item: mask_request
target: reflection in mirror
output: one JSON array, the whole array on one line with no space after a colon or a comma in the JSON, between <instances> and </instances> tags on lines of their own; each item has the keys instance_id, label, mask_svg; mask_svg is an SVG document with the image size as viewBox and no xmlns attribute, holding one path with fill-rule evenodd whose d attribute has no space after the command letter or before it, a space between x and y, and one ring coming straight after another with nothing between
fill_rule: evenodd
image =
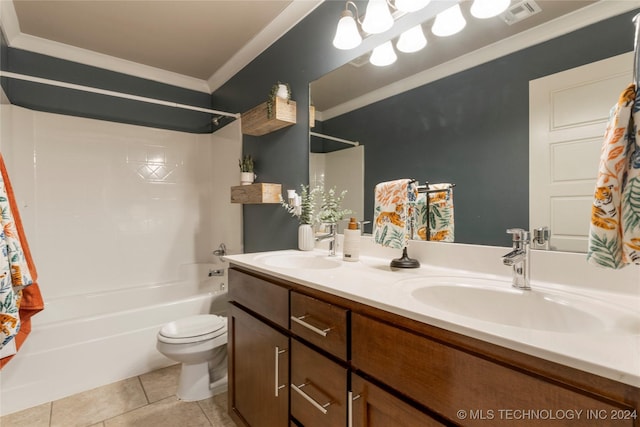
<instances>
[{"instance_id":1,"label":"reflection in mirror","mask_svg":"<svg viewBox=\"0 0 640 427\"><path fill-rule=\"evenodd\" d=\"M309 169L310 173L310 187L323 187L327 189L335 187L338 192L346 190L342 205L342 209L349 209L359 221L363 221L364 203L364 146L357 141L351 141L336 137L315 132L311 132L311 148ZM338 225L338 231L341 232L346 223Z\"/></svg>"},{"instance_id":2,"label":"reflection in mirror","mask_svg":"<svg viewBox=\"0 0 640 427\"><path fill-rule=\"evenodd\" d=\"M448 182L455 183L455 242L486 245L511 246L511 241L505 229L516 227L527 229L550 226L553 234L554 224L529 224L529 81L633 50L633 17L636 12L628 3L581 1L537 1L541 11L514 25L509 25L498 17L485 20L471 19L469 12L470 2L461 2L462 10L468 24L463 32L449 38L437 38L429 31L432 21L423 24L428 40L427 47L418 53L399 56L398 62L388 67L377 68L370 65L366 55L310 83L311 100L317 112L315 126L312 131L357 141L363 146L364 164L363 208L353 208L360 220L371 221L373 214L373 189L377 183L406 177L431 183ZM348 149L347 145L310 138L311 151L327 153ZM343 189L346 183L331 178L325 169L324 179ZM538 27L518 37L516 33ZM403 66L408 58L412 66ZM549 34L559 34L550 41ZM363 230L371 232L371 224ZM605 118L600 125L604 132ZM595 39L599 43L584 43Z\"/></svg>"}]
</instances>

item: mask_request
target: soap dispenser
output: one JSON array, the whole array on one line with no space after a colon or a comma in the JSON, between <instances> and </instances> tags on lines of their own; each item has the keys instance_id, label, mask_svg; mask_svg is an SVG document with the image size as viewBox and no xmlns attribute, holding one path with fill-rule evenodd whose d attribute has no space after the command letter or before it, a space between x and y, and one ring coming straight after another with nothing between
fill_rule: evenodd
<instances>
[{"instance_id":1,"label":"soap dispenser","mask_svg":"<svg viewBox=\"0 0 640 427\"><path fill-rule=\"evenodd\" d=\"M344 231L343 254L343 261L350 261L354 262L359 260L360 246L360 241L361 231L358 227L359 225L355 218L351 217L347 227Z\"/></svg>"}]
</instances>

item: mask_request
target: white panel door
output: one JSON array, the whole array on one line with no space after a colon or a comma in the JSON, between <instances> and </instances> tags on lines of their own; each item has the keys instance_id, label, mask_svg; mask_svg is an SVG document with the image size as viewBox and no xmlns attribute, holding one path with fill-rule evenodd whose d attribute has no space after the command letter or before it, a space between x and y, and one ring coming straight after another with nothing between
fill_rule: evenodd
<instances>
[{"instance_id":1,"label":"white panel door","mask_svg":"<svg viewBox=\"0 0 640 427\"><path fill-rule=\"evenodd\" d=\"M592 200L599 163L600 151L610 110L615 104L619 96L632 80L633 56L631 52L531 81L529 86L530 134L529 140L530 152L530 229L549 225L551 232L551 249L563 251L586 252L588 243L588 235Z\"/></svg>"}]
</instances>

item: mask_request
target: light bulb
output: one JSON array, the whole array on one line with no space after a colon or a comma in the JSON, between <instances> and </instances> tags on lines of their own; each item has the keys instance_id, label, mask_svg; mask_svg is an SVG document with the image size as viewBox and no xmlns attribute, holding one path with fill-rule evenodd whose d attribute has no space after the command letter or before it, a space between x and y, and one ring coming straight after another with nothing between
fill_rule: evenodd
<instances>
[{"instance_id":1,"label":"light bulb","mask_svg":"<svg viewBox=\"0 0 640 427\"><path fill-rule=\"evenodd\" d=\"M382 33L390 29L393 25L394 21L389 9L386 0L369 0L366 10L366 14L362 23L362 28L366 33L373 34Z\"/></svg>"},{"instance_id":2,"label":"light bulb","mask_svg":"<svg viewBox=\"0 0 640 427\"><path fill-rule=\"evenodd\" d=\"M418 25L406 31L401 34L398 41L396 45L397 49L402 52L407 53L417 52L426 46L427 42L422 29L422 25Z\"/></svg>"},{"instance_id":3,"label":"light bulb","mask_svg":"<svg viewBox=\"0 0 640 427\"><path fill-rule=\"evenodd\" d=\"M333 42L334 46L339 49L346 50L354 48L360 45L362 38L358 29L357 24L353 16L352 12L348 10L344 10L338 23L335 36Z\"/></svg>"},{"instance_id":4,"label":"light bulb","mask_svg":"<svg viewBox=\"0 0 640 427\"><path fill-rule=\"evenodd\" d=\"M455 34L462 30L466 25L466 21L463 16L459 5L457 4L452 7L443 11L438 14L432 27L432 32L437 36L443 37Z\"/></svg>"},{"instance_id":5,"label":"light bulb","mask_svg":"<svg viewBox=\"0 0 640 427\"><path fill-rule=\"evenodd\" d=\"M502 13L510 6L511 0L474 0L474 1L470 9L471 14L475 17L480 19L484 19L494 17Z\"/></svg>"},{"instance_id":6,"label":"light bulb","mask_svg":"<svg viewBox=\"0 0 640 427\"><path fill-rule=\"evenodd\" d=\"M397 56L390 41L388 41L374 48L370 57L370 63L376 66L385 66L393 64L397 60Z\"/></svg>"},{"instance_id":7,"label":"light bulb","mask_svg":"<svg viewBox=\"0 0 640 427\"><path fill-rule=\"evenodd\" d=\"M414 12L421 9L425 7L429 4L431 0L396 0L394 4L396 8L402 12L411 13L409 12Z\"/></svg>"}]
</instances>

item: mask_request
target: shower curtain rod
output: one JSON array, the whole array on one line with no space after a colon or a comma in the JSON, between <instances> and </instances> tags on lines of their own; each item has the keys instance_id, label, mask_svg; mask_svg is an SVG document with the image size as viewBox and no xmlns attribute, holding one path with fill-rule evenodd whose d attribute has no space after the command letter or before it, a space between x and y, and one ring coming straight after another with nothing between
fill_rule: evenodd
<instances>
[{"instance_id":1,"label":"shower curtain rod","mask_svg":"<svg viewBox=\"0 0 640 427\"><path fill-rule=\"evenodd\" d=\"M241 114L237 113L232 113L189 105L140 96L119 92L59 81L4 71L0 71L0 77L4 77L65 88L75 90L137 101L153 104L207 113L215 114L228 117L240 118Z\"/></svg>"},{"instance_id":2,"label":"shower curtain rod","mask_svg":"<svg viewBox=\"0 0 640 427\"><path fill-rule=\"evenodd\" d=\"M358 141L352 141L340 138L327 135L315 132L309 132L310 135L330 140L347 144L355 146L359 146L360 145Z\"/></svg>"}]
</instances>

